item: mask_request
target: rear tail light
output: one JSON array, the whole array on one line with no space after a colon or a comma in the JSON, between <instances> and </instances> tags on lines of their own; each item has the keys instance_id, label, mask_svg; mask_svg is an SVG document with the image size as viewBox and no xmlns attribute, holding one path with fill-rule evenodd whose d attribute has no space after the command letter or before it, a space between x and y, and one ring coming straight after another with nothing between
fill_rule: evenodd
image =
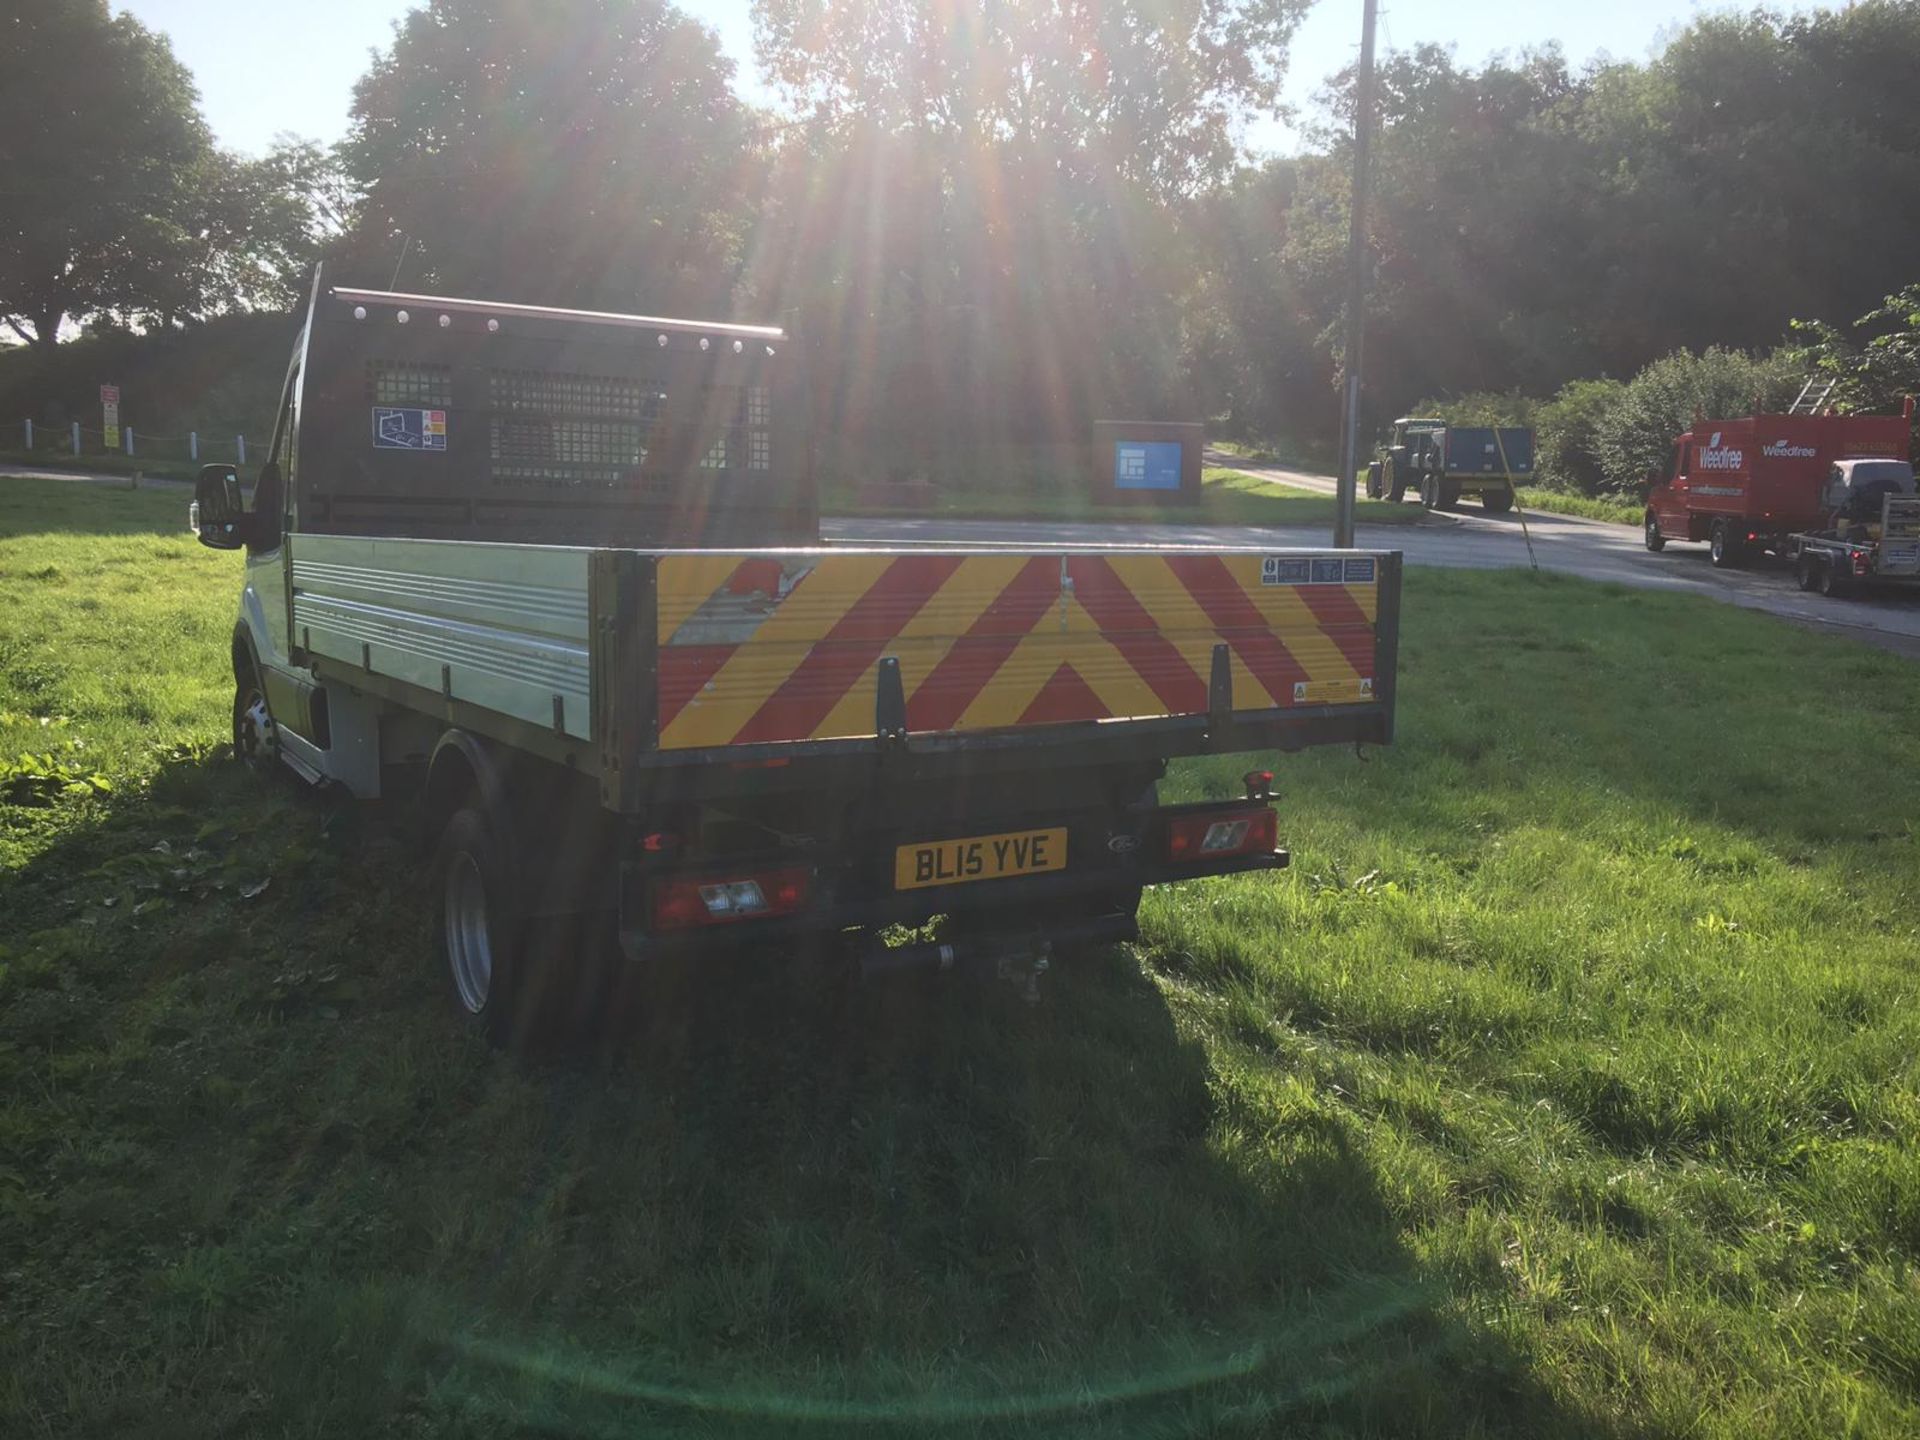
<instances>
[{"instance_id":1,"label":"rear tail light","mask_svg":"<svg viewBox=\"0 0 1920 1440\"><path fill-rule=\"evenodd\" d=\"M810 895L811 875L807 869L789 868L711 877L670 877L654 881L652 910L654 929L662 931L686 929L791 915L804 908Z\"/></svg>"},{"instance_id":2,"label":"rear tail light","mask_svg":"<svg viewBox=\"0 0 1920 1440\"><path fill-rule=\"evenodd\" d=\"M1857 576L1864 576L1870 574L1871 564L1871 554L1866 551L1853 551L1852 556L1853 573Z\"/></svg>"},{"instance_id":3,"label":"rear tail light","mask_svg":"<svg viewBox=\"0 0 1920 1440\"><path fill-rule=\"evenodd\" d=\"M1165 831L1165 858L1172 863L1192 863L1274 851L1277 843L1277 814L1271 807L1260 806L1233 810L1219 810L1170 818Z\"/></svg>"}]
</instances>

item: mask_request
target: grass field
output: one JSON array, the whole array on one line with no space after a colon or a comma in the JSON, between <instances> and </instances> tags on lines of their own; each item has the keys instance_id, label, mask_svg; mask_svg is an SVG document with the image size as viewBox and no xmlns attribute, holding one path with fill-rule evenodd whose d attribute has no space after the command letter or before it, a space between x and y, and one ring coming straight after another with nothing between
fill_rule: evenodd
<instances>
[{"instance_id":1,"label":"grass field","mask_svg":"<svg viewBox=\"0 0 1920 1440\"><path fill-rule=\"evenodd\" d=\"M1520 503L1526 509L1574 516L1636 526L1641 523L1644 508L1638 501L1622 496L1591 496L1540 487L1522 487L1519 492Z\"/></svg>"},{"instance_id":2,"label":"grass field","mask_svg":"<svg viewBox=\"0 0 1920 1440\"><path fill-rule=\"evenodd\" d=\"M808 965L717 973L589 1057L536 1061L490 1054L446 1017L410 862L383 817L251 780L220 759L236 564L180 534L180 497L12 481L0 495L0 1205L0 1433L10 1436L743 1435L1905 1436L1920 1430L1920 919L1915 908L1920 672L1896 658L1696 600L1515 573L1410 574L1398 744L1277 760L1291 871L1152 893L1140 943L1055 975L1037 1008L994 986L834 986ZM1182 764L1167 794L1234 794L1242 760Z\"/></svg>"},{"instance_id":3,"label":"grass field","mask_svg":"<svg viewBox=\"0 0 1920 1440\"><path fill-rule=\"evenodd\" d=\"M1203 472L1202 501L1197 506L1111 505L1096 503L1084 489L1039 489L1021 492L981 491L950 487L939 490L931 509L863 503L849 487L827 488L820 501L823 514L849 517L910 516L1022 520L1029 519L1123 523L1143 521L1257 527L1333 524L1335 504L1333 497L1274 483L1230 469L1210 467ZM1397 506L1361 499L1357 505L1357 520L1371 524L1414 523L1423 513L1415 506Z\"/></svg>"}]
</instances>

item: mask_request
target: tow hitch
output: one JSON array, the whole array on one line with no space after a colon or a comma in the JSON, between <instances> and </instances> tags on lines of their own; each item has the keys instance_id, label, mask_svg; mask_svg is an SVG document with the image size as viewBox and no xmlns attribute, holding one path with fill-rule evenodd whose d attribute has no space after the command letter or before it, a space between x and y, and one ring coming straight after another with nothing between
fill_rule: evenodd
<instances>
[{"instance_id":1,"label":"tow hitch","mask_svg":"<svg viewBox=\"0 0 1920 1440\"><path fill-rule=\"evenodd\" d=\"M860 966L863 979L912 970L948 971L963 967L992 966L997 977L1015 985L1030 1004L1039 1000L1039 980L1050 968L1052 957L1064 948L1116 943L1137 938L1138 926L1132 915L1114 914L1053 929L1048 932L1013 932L937 942L923 942L891 947L876 942L861 955Z\"/></svg>"}]
</instances>

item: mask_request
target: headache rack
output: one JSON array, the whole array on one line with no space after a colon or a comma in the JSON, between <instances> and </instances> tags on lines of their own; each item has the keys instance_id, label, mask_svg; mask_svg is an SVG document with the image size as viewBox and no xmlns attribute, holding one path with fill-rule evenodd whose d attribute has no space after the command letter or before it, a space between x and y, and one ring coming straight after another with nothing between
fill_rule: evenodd
<instances>
[{"instance_id":1,"label":"headache rack","mask_svg":"<svg viewBox=\"0 0 1920 1440\"><path fill-rule=\"evenodd\" d=\"M818 537L804 396L789 338L780 328L602 313L335 287L316 296L306 339L295 483L299 529L307 532L568 544L664 546L739 542L804 544Z\"/></svg>"}]
</instances>

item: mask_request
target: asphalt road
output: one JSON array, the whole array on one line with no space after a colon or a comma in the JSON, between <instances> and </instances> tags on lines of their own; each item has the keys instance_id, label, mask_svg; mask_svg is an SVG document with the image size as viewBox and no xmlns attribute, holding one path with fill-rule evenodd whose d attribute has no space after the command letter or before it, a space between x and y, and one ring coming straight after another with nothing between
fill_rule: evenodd
<instances>
[{"instance_id":1,"label":"asphalt road","mask_svg":"<svg viewBox=\"0 0 1920 1440\"><path fill-rule=\"evenodd\" d=\"M1526 519L1539 567L1597 581L1698 594L1809 626L1841 632L1920 660L1920 591L1841 600L1801 593L1783 563L1763 557L1748 569L1716 570L1708 563L1705 545L1671 544L1661 556L1647 553L1635 528L1562 516L1535 514ZM1302 527L1223 529L1195 524L968 520L932 518L830 518L821 523L825 537L835 542L1102 547L1220 544L1224 538L1252 547L1325 547L1331 538L1327 529ZM1527 566L1528 549L1518 515L1485 516L1468 500L1454 513L1421 517L1415 524L1358 526L1360 547L1403 552L1410 564L1487 569ZM1222 456L1222 463L1298 488L1332 495L1335 482L1325 477L1237 462ZM126 478L7 468L0 472L125 486ZM186 483L151 480L142 483L186 490Z\"/></svg>"},{"instance_id":2,"label":"asphalt road","mask_svg":"<svg viewBox=\"0 0 1920 1440\"><path fill-rule=\"evenodd\" d=\"M1788 567L1770 557L1761 557L1748 568L1718 571L1709 564L1705 545L1672 544L1659 556L1646 551L1637 528L1564 516L1530 513L1525 519L1539 567L1597 581L1697 594L1819 628L1846 632L1871 643L1920 660L1920 591L1851 599L1831 599L1798 591ZM826 520L822 528L829 539L840 542L1080 546L1220 544L1221 528L1179 523L1139 524L891 518ZM1470 499L1455 512L1423 516L1415 524L1358 525L1356 539L1359 547L1403 552L1409 564L1485 569L1528 566L1528 548L1519 515L1484 515ZM1332 538L1325 528L1281 527L1232 530L1233 544L1281 547L1326 547ZM1221 455L1221 463L1295 487L1332 495L1335 483L1329 478L1246 464Z\"/></svg>"}]
</instances>

